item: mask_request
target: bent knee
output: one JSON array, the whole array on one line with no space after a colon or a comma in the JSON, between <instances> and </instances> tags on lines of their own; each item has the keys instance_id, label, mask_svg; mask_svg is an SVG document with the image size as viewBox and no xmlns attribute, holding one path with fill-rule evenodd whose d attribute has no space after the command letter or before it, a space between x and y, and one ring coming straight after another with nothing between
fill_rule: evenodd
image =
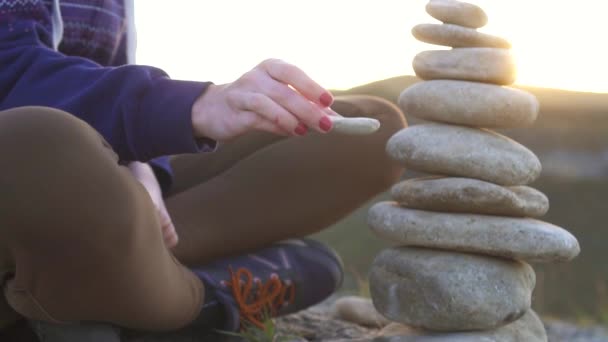
<instances>
[{"instance_id":1,"label":"bent knee","mask_svg":"<svg viewBox=\"0 0 608 342\"><path fill-rule=\"evenodd\" d=\"M119 168L117 156L94 129L85 122L70 114L53 108L32 106L15 108L0 112L0 152L3 157L0 161L0 166L3 170L2 181L11 186L12 192L5 191L0 200L9 203L30 202L34 204L17 208L13 214L20 219L24 217L34 217L45 224L32 225L21 229L24 235L52 226L57 228L52 237L61 245L63 238L82 237L83 227L111 227L99 230L107 235L109 230L114 229L118 230L132 223L129 215L134 201L127 197L126 185L134 182ZM69 224L65 221L70 218Z\"/></svg>"},{"instance_id":2,"label":"bent knee","mask_svg":"<svg viewBox=\"0 0 608 342\"><path fill-rule=\"evenodd\" d=\"M57 148L57 145L74 145L75 140L80 142L92 139L99 139L95 130L83 121L68 113L57 109L47 107L35 106L28 106L10 109L0 112L0 139L6 141L13 141L12 145L22 148L32 147L39 148Z\"/></svg>"},{"instance_id":3,"label":"bent knee","mask_svg":"<svg viewBox=\"0 0 608 342\"><path fill-rule=\"evenodd\" d=\"M13 108L0 112L0 150L4 156L9 156L3 161L7 163L22 162L27 156L28 164L35 161L48 167L67 167L61 163L68 161L72 164L82 164L82 156L95 156L104 155L109 157L114 163L117 159L115 154L99 133L87 123L71 114L54 108L35 106Z\"/></svg>"}]
</instances>

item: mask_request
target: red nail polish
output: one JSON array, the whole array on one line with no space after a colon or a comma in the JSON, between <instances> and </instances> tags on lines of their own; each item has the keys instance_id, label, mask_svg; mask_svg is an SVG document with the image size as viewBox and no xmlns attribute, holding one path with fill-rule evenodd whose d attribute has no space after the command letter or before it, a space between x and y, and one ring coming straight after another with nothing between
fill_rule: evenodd
<instances>
[{"instance_id":1,"label":"red nail polish","mask_svg":"<svg viewBox=\"0 0 608 342\"><path fill-rule=\"evenodd\" d=\"M332 123L330 119L326 116L324 116L319 122L319 126L322 131L326 132L330 131L332 127Z\"/></svg>"},{"instance_id":2,"label":"red nail polish","mask_svg":"<svg viewBox=\"0 0 608 342\"><path fill-rule=\"evenodd\" d=\"M302 136L306 134L308 130L308 129L303 123L299 123L295 130L294 131L296 135Z\"/></svg>"},{"instance_id":3,"label":"red nail polish","mask_svg":"<svg viewBox=\"0 0 608 342\"><path fill-rule=\"evenodd\" d=\"M324 92L320 97L320 104L326 107L329 107L333 102L333 98L330 93Z\"/></svg>"}]
</instances>

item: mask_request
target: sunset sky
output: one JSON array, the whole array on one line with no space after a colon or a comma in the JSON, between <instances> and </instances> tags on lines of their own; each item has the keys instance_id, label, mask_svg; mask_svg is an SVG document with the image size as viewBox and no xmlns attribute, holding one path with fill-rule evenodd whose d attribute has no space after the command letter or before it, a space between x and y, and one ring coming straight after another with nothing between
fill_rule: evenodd
<instances>
[{"instance_id":1,"label":"sunset sky","mask_svg":"<svg viewBox=\"0 0 608 342\"><path fill-rule=\"evenodd\" d=\"M137 63L157 66L167 71L174 79L205 80L221 83L230 82L266 58L280 58L299 66L325 87L343 89L386 78L413 73L411 66L412 58L420 51L441 48L415 41L409 32L415 24L436 22L424 10L427 0L222 0L218 1L200 0L136 0L136 21L138 33ZM608 92L608 20L606 20L605 1L593 0L477 0L469 1L484 7L489 17L489 24L479 31L503 36L511 41L518 65L518 84L596 92Z\"/></svg>"}]
</instances>

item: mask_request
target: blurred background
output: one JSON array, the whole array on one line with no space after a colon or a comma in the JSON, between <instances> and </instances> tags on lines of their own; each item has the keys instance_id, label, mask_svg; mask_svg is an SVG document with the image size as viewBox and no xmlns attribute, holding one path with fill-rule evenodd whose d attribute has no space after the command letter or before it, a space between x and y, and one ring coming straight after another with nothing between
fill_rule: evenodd
<instances>
[{"instance_id":1,"label":"blurred background","mask_svg":"<svg viewBox=\"0 0 608 342\"><path fill-rule=\"evenodd\" d=\"M608 187L608 65L608 23L605 19L604 2L595 0L509 0L471 1L483 7L489 15L489 25L479 30L511 39L518 64L517 86L533 92L541 102L541 115L533 128L500 131L528 147L538 155L543 165L543 174L533 185L550 198L551 208L544 220L568 229L578 238L582 248L582 254L571 263L556 265L536 265L537 283L533 307L543 315L583 322L608 324L608 209L606 203ZM136 0L136 22L138 30L138 63L157 66L167 71L173 78L229 83L267 57L281 58L299 66L325 87L335 89L335 94L348 93L374 94L396 102L401 91L418 80L412 76L411 60L420 51L441 48L414 41L409 32L415 24L435 22L424 10L427 0L330 0L287 1L283 0L225 0L219 1L173 0L169 10L164 0ZM344 259L348 275L343 292L366 294L368 268L375 254L386 244L373 236L366 226L366 213L370 204L387 197L383 194L318 237L328 242L340 252ZM411 125L420 122L405 114ZM409 171L404 178L415 176Z\"/></svg>"}]
</instances>

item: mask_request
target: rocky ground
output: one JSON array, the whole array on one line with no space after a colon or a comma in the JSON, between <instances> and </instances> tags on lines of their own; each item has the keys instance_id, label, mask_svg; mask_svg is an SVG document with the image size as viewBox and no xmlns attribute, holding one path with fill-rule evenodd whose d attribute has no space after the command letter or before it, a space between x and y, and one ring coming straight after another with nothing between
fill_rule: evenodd
<instances>
[{"instance_id":1,"label":"rocky ground","mask_svg":"<svg viewBox=\"0 0 608 342\"><path fill-rule=\"evenodd\" d=\"M353 342L420 342L427 341L415 338L400 340L391 339L383 336L387 329L365 326L339 319L334 318L331 301L302 312L282 318L277 321L277 329L283 338L273 341L265 340L253 341L257 342ZM549 342L608 342L608 330L598 326L581 326L557 320L544 320ZM204 337L184 334L177 335L173 334L162 335L136 336L122 340L128 342L198 342L203 341L226 342L239 342L244 340L216 334L208 335ZM0 342L38 342L23 326L20 332L14 331L8 335L0 334Z\"/></svg>"},{"instance_id":2,"label":"rocky ground","mask_svg":"<svg viewBox=\"0 0 608 342\"><path fill-rule=\"evenodd\" d=\"M298 332L303 337L302 341L328 342L351 341L370 341L380 336L380 330L362 327L358 325L340 320L328 318L322 311L316 310L309 310L309 311L288 317L282 320L280 327L286 331ZM558 321L545 321L545 326L549 338L549 342L604 342L608 341L608 334L606 330L600 327L580 327L569 323Z\"/></svg>"},{"instance_id":3,"label":"rocky ground","mask_svg":"<svg viewBox=\"0 0 608 342\"><path fill-rule=\"evenodd\" d=\"M335 318L331 300L323 304L299 313L278 319L277 326L279 338L272 342L403 342L433 342L429 340L412 337L401 340L384 337L385 333L390 334L387 328L365 326ZM581 326L557 320L544 320L549 342L608 342L608 330L598 326ZM205 338L183 337L179 338L166 336L162 337L149 337L136 339L128 342L192 342L207 341L230 342L242 342L242 339L228 337L220 335L210 335ZM458 339L458 342L472 342L480 340L477 338L465 339ZM266 339L252 342L271 342ZM489 342L503 342L503 340L493 340ZM528 342L523 339L512 342Z\"/></svg>"},{"instance_id":4,"label":"rocky ground","mask_svg":"<svg viewBox=\"0 0 608 342\"><path fill-rule=\"evenodd\" d=\"M375 342L390 341L387 339L382 339L381 329L363 327L356 324L332 318L330 314L330 308L327 306L319 306L300 313L283 318L278 323L281 331L288 332L302 337L301 341L330 342L343 342L347 341L368 342ZM545 320L544 323L547 331L549 342L608 342L608 331L600 327L580 327L573 324L555 320Z\"/></svg>"}]
</instances>

